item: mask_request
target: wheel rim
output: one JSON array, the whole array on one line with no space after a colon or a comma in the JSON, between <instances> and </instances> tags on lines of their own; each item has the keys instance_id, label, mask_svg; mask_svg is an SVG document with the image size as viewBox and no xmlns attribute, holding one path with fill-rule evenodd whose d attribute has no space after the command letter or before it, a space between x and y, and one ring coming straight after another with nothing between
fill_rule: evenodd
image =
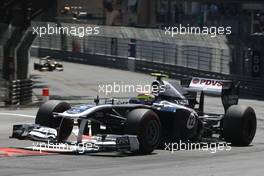
<instances>
[{"instance_id":1,"label":"wheel rim","mask_svg":"<svg viewBox=\"0 0 264 176\"><path fill-rule=\"evenodd\" d=\"M151 120L146 127L146 131L145 129L146 135L146 139L148 143L148 144L153 145L154 145L158 142L159 138L159 127L158 123L154 120Z\"/></svg>"}]
</instances>

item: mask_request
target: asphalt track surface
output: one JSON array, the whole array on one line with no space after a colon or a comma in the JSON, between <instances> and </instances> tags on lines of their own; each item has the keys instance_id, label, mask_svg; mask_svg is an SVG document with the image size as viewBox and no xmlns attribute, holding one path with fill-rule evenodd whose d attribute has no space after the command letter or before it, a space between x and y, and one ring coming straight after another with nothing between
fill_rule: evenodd
<instances>
[{"instance_id":1,"label":"asphalt track surface","mask_svg":"<svg viewBox=\"0 0 264 176\"><path fill-rule=\"evenodd\" d=\"M209 151L195 150L176 151L172 153L168 151L160 150L156 150L152 155L142 156L138 156L122 155L118 153L107 153L78 155L61 155L39 156L15 157L4 157L0 158L0 176L12 176L17 175L22 176L32 176L61 175L67 176L78 175L156 175L211 175L263 175L264 171L263 165L264 161L264 101L248 100L242 99L239 104L253 106L257 114L258 122L258 127L256 136L251 146L247 147L234 147L229 151L219 151L212 153ZM98 84L113 83L113 81L137 84L148 84L153 78L147 75L99 67L68 63L64 63L65 68L65 72L32 72L35 78L36 84L35 94L40 96L42 87L49 86L52 96L63 99L73 99L78 101L83 97L88 98L95 97L98 93ZM26 123L33 123L37 108L12 109L0 109L0 147L16 147L27 146L33 143L7 138L10 136L13 124ZM211 97L207 97L206 106L206 111L221 112L222 110L219 98ZM122 95L113 95L116 96L124 96Z\"/></svg>"}]
</instances>

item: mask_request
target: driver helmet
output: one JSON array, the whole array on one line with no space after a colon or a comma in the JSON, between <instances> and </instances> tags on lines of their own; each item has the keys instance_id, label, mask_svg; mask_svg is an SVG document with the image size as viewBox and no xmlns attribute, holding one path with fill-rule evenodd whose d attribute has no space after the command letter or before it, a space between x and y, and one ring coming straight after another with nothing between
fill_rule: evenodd
<instances>
[{"instance_id":1,"label":"driver helmet","mask_svg":"<svg viewBox=\"0 0 264 176\"><path fill-rule=\"evenodd\" d=\"M152 104L154 102L155 98L155 96L153 94L149 93L141 93L137 95L136 99L137 99L143 104Z\"/></svg>"}]
</instances>

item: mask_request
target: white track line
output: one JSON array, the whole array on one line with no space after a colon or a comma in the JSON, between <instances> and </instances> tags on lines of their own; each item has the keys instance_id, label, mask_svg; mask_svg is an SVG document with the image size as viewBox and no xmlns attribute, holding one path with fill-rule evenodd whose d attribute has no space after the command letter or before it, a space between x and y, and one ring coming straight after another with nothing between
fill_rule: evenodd
<instances>
[{"instance_id":1,"label":"white track line","mask_svg":"<svg viewBox=\"0 0 264 176\"><path fill-rule=\"evenodd\" d=\"M35 118L35 116L22 114L10 113L0 113L0 115L4 115L13 116L17 116L26 117Z\"/></svg>"}]
</instances>

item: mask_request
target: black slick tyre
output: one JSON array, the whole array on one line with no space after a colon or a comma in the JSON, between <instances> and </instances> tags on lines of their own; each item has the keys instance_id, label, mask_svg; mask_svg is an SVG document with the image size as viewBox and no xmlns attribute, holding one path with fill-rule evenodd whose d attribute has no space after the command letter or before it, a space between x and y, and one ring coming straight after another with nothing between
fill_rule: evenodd
<instances>
[{"instance_id":1,"label":"black slick tyre","mask_svg":"<svg viewBox=\"0 0 264 176\"><path fill-rule=\"evenodd\" d=\"M159 118L157 114L153 111L149 109L135 109L128 113L126 122L125 123L125 133L127 134L136 135L138 139L139 143L139 149L138 153L141 154L149 154L153 152L158 146L160 141L161 135L161 123Z\"/></svg>"},{"instance_id":2,"label":"black slick tyre","mask_svg":"<svg viewBox=\"0 0 264 176\"><path fill-rule=\"evenodd\" d=\"M41 105L38 111L36 116L35 123L40 125L43 126L53 128L58 130L59 131L58 142L62 142L66 140L70 135L72 131L74 122L70 119L63 119L60 117L53 117L53 114L54 112L61 113L71 108L69 104L65 102L61 102L56 100L51 100ZM61 124L61 128L59 130L59 128Z\"/></svg>"},{"instance_id":3,"label":"black slick tyre","mask_svg":"<svg viewBox=\"0 0 264 176\"><path fill-rule=\"evenodd\" d=\"M237 146L246 146L250 145L255 135L257 126L257 123L255 111L250 107L245 107L237 105L232 105L234 106L229 107L227 111L223 120L223 136L226 141L232 143L232 145Z\"/></svg>"}]
</instances>

